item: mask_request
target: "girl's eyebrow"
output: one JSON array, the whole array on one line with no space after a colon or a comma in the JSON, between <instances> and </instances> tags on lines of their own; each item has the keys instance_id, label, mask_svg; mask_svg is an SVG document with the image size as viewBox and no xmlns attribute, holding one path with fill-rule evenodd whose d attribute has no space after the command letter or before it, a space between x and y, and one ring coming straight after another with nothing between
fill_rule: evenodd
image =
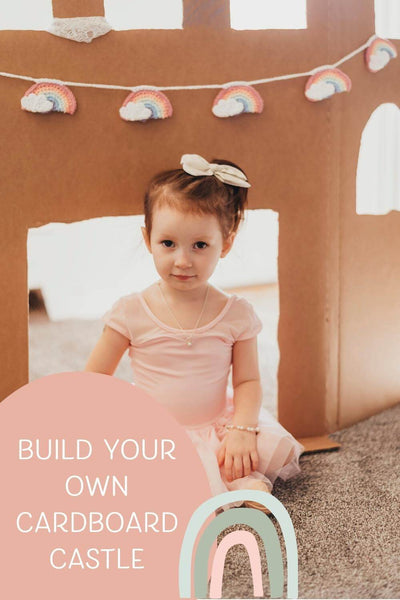
<instances>
[{"instance_id":1,"label":"girl's eyebrow","mask_svg":"<svg viewBox=\"0 0 400 600\"><path fill-rule=\"evenodd\" d=\"M209 241L213 239L213 237L209 235L205 234L206 235L196 235L191 238L195 241ZM175 235L170 235L169 233L161 232L158 237L164 239L172 239L176 237Z\"/></svg>"}]
</instances>

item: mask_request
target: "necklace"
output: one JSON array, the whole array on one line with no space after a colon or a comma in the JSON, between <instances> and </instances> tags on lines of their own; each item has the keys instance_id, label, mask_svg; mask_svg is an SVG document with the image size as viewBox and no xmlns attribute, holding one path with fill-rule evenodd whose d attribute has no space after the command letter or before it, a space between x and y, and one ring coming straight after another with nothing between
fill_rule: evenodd
<instances>
[{"instance_id":1,"label":"necklace","mask_svg":"<svg viewBox=\"0 0 400 600\"><path fill-rule=\"evenodd\" d=\"M158 282L158 286L160 290L161 294L170 314L176 322L179 327L182 331L186 331L184 329L178 320L176 316L169 305L163 291L161 287L161 282ZM209 292L209 287L207 284L207 289L205 295L201 311L193 329L197 328L203 315L205 308ZM189 336L185 336L184 340L187 346L192 346L193 332Z\"/></svg>"}]
</instances>

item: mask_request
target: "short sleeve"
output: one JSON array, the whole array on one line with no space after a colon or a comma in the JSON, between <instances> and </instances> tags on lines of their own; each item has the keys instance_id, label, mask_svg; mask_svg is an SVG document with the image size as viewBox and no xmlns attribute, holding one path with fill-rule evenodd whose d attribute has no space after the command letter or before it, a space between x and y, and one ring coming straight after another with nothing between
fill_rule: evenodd
<instances>
[{"instance_id":1,"label":"short sleeve","mask_svg":"<svg viewBox=\"0 0 400 600\"><path fill-rule=\"evenodd\" d=\"M127 338L131 340L131 334L128 327L127 323L126 308L126 298L124 297L115 302L110 310L102 317L102 321L108 326L120 333Z\"/></svg>"},{"instance_id":2,"label":"short sleeve","mask_svg":"<svg viewBox=\"0 0 400 600\"><path fill-rule=\"evenodd\" d=\"M262 323L249 302L243 298L240 299L241 309L241 315L239 333L236 338L236 341L240 341L253 338L261 331L262 327Z\"/></svg>"}]
</instances>

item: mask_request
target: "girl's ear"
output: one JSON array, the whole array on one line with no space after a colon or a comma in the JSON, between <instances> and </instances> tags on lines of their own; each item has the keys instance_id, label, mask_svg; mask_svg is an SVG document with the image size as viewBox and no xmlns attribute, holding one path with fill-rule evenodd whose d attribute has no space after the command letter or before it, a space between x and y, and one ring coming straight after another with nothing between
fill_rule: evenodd
<instances>
[{"instance_id":1,"label":"girl's ear","mask_svg":"<svg viewBox=\"0 0 400 600\"><path fill-rule=\"evenodd\" d=\"M147 248L150 253L152 253L151 249L150 240L146 228L142 226L141 229L144 241Z\"/></svg>"},{"instance_id":2,"label":"girl's ear","mask_svg":"<svg viewBox=\"0 0 400 600\"><path fill-rule=\"evenodd\" d=\"M228 254L232 247L236 234L236 232L232 232L224 241L222 250L221 254L221 258L225 257Z\"/></svg>"}]
</instances>

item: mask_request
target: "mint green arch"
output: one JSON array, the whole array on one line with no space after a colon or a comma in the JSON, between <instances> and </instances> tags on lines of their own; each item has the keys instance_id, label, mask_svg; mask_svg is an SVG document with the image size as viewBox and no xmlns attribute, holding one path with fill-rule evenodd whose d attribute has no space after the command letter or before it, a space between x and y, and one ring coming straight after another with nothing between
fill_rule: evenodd
<instances>
[{"instance_id":1,"label":"mint green arch","mask_svg":"<svg viewBox=\"0 0 400 600\"><path fill-rule=\"evenodd\" d=\"M269 509L278 522L281 529L286 550L287 568L287 597L291 599L298 599L298 558L296 538L292 522L286 509L280 501L269 493L253 490L239 490L221 494L207 500L196 509L190 520L185 533L181 548L179 566L179 590L181 598L191 598L191 571L193 551L197 536L207 518L216 510L227 504L234 502L255 501Z\"/></svg>"},{"instance_id":2,"label":"mint green arch","mask_svg":"<svg viewBox=\"0 0 400 600\"><path fill-rule=\"evenodd\" d=\"M281 598L283 594L284 575L282 555L278 536L275 527L268 517L258 510L247 508L233 508L218 515L207 527L199 540L195 554L194 567L194 591L196 598L206 598L208 591L207 587L208 573L208 560L212 546L217 537L223 530L232 525L243 524L250 526L258 533L263 541L267 562L271 593L271 598Z\"/></svg>"}]
</instances>

